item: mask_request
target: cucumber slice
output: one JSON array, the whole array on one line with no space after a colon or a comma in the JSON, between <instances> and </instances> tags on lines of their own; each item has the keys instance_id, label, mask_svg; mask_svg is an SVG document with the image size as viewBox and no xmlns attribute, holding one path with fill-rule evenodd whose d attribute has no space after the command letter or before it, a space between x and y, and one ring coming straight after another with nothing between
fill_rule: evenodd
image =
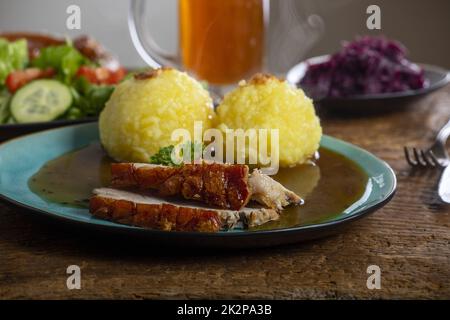
<instances>
[{"instance_id":1,"label":"cucumber slice","mask_svg":"<svg viewBox=\"0 0 450 320\"><path fill-rule=\"evenodd\" d=\"M72 96L68 87L56 80L42 79L44 80L36 80L31 82L16 92L11 101L10 109L15 120L20 123L41 122L54 120L64 113L70 106L72 102Z\"/></svg>"}]
</instances>

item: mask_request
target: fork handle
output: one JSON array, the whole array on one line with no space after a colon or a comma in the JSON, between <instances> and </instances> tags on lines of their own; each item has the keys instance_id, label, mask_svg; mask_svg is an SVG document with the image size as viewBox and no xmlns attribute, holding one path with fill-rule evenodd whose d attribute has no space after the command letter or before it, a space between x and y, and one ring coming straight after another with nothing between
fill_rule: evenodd
<instances>
[{"instance_id":1,"label":"fork handle","mask_svg":"<svg viewBox=\"0 0 450 320\"><path fill-rule=\"evenodd\" d=\"M445 145L447 139L450 135L450 119L439 131L436 138L438 141Z\"/></svg>"},{"instance_id":2,"label":"fork handle","mask_svg":"<svg viewBox=\"0 0 450 320\"><path fill-rule=\"evenodd\" d=\"M447 166L443 171L440 178L438 188L438 192L439 198L442 202L450 204L450 166Z\"/></svg>"}]
</instances>

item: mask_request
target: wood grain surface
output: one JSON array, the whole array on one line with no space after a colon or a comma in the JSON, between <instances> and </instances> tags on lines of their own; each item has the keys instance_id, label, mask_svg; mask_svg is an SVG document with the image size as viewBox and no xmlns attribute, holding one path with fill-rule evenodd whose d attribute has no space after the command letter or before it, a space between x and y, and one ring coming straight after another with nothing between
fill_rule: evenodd
<instances>
[{"instance_id":1,"label":"wood grain surface","mask_svg":"<svg viewBox=\"0 0 450 320\"><path fill-rule=\"evenodd\" d=\"M299 244L273 248L222 252L201 252L160 248L157 244L151 245L91 232L81 228L38 216L4 203L0 204L0 299L35 298L125 298L138 299L161 298L277 298L285 299L314 298L450 298L450 207L440 204L435 195L438 172L412 171L403 159L403 145L425 146L431 142L438 129L450 116L450 86L407 105L404 110L369 116L339 116L320 112L325 133L348 141L366 149L388 162L394 169L398 178L398 192L387 206L366 218L353 223L347 231L325 239ZM66 286L66 268L73 263L81 267L82 289L69 291ZM381 266L381 290L367 290L367 267L373 264Z\"/></svg>"}]
</instances>

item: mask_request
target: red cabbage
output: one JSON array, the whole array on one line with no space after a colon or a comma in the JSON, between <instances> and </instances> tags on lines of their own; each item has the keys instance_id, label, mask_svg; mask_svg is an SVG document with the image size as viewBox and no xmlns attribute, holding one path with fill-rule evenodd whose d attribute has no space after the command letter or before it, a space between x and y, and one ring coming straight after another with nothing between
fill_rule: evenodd
<instances>
[{"instance_id":1,"label":"red cabbage","mask_svg":"<svg viewBox=\"0 0 450 320\"><path fill-rule=\"evenodd\" d=\"M407 90L424 88L426 84L423 68L407 60L405 47L400 43L381 37L372 37L366 36L343 44L341 51L331 55L329 60L322 63L309 65L305 75L300 82L300 86L304 89L308 95L315 99L327 97L338 98L360 95L398 92Z\"/></svg>"}]
</instances>

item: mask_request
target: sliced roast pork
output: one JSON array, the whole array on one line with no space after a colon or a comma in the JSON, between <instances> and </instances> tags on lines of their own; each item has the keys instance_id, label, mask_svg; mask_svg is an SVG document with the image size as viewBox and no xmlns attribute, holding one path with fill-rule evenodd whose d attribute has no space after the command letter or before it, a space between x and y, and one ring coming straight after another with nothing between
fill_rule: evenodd
<instances>
[{"instance_id":1,"label":"sliced roast pork","mask_svg":"<svg viewBox=\"0 0 450 320\"><path fill-rule=\"evenodd\" d=\"M275 208L281 211L283 207L287 206L291 204L300 204L304 201L300 197L293 192L284 187L283 185L271 178L267 175L263 174L259 169L255 169L249 177L249 183L251 190L251 199L267 207L271 208Z\"/></svg>"},{"instance_id":2,"label":"sliced roast pork","mask_svg":"<svg viewBox=\"0 0 450 320\"><path fill-rule=\"evenodd\" d=\"M157 191L159 196L181 196L187 199L197 200L216 207L226 209L239 210L247 205L250 200L255 200L266 207L281 210L284 206L301 203L302 199L297 195L266 175L262 174L259 170L255 170L250 175L248 165L209 163L205 162L200 164L188 164L178 167L173 167L149 164L131 163L115 163L111 164L112 181L110 186L120 188L127 188L152 189Z\"/></svg>"},{"instance_id":3,"label":"sliced roast pork","mask_svg":"<svg viewBox=\"0 0 450 320\"><path fill-rule=\"evenodd\" d=\"M142 191L135 192L124 190L109 188L100 188L94 190L94 195L90 200L90 211L94 216L120 223L147 228L171 231L183 231L216 232L222 229L231 229L237 226L250 227L254 227L279 218L279 214L276 209L266 208L255 208L245 207L238 210L225 210L212 208L201 205L197 206L187 201L168 200L155 195L148 191Z\"/></svg>"}]
</instances>

